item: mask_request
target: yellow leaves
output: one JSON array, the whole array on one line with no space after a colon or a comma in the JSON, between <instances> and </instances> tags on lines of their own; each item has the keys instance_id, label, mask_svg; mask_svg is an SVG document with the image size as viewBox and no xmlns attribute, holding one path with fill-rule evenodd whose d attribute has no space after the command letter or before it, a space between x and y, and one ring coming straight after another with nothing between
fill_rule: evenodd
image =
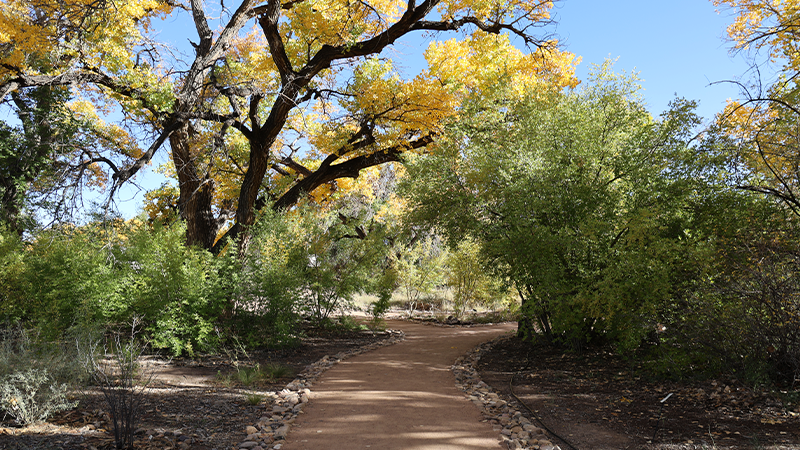
<instances>
[{"instance_id":1,"label":"yellow leaves","mask_svg":"<svg viewBox=\"0 0 800 450\"><path fill-rule=\"evenodd\" d=\"M285 13L289 24L283 28L284 33L290 33L300 42L304 43L306 48L310 45L317 47L323 44L334 45L350 45L383 31L392 23L399 19L404 10L405 2L394 0L378 0L370 2L358 2L347 0L307 0L296 4Z\"/></svg>"},{"instance_id":2,"label":"yellow leaves","mask_svg":"<svg viewBox=\"0 0 800 450\"><path fill-rule=\"evenodd\" d=\"M540 52L525 54L511 44L510 38L506 35L495 35L478 31L464 41L452 40L432 43L424 54L430 68L426 75L453 89L462 93L471 92L489 93L501 91L520 95L541 89L546 85L550 88L559 89L565 86L574 86L577 82L574 76L574 69L579 60L571 53L559 51L553 48L544 54Z\"/></svg>"},{"instance_id":3,"label":"yellow leaves","mask_svg":"<svg viewBox=\"0 0 800 450\"><path fill-rule=\"evenodd\" d=\"M169 222L175 215L179 197L179 193L177 188L169 184L165 184L157 189L145 193L144 207L144 211L148 216L151 222L159 221L163 223Z\"/></svg>"},{"instance_id":4,"label":"yellow leaves","mask_svg":"<svg viewBox=\"0 0 800 450\"><path fill-rule=\"evenodd\" d=\"M220 83L225 85L254 87L266 92L278 91L280 79L275 64L267 51L269 47L261 31L254 27L248 33L237 38L232 42L225 65L215 73Z\"/></svg>"},{"instance_id":5,"label":"yellow leaves","mask_svg":"<svg viewBox=\"0 0 800 450\"><path fill-rule=\"evenodd\" d=\"M70 102L67 106L70 108L77 118L87 124L87 129L91 131L99 144L106 148L114 149L119 153L130 158L138 158L142 156L142 151L138 144L138 140L119 125L106 123L98 114L92 103L84 100Z\"/></svg>"},{"instance_id":6,"label":"yellow leaves","mask_svg":"<svg viewBox=\"0 0 800 450\"><path fill-rule=\"evenodd\" d=\"M785 64L785 68L797 71L800 67L800 61L797 43L800 37L798 29L800 25L800 0L713 0L716 7L724 6L733 10L736 15L734 20L727 29L728 37L733 41L735 50L757 50L766 48L771 59L775 62L780 60Z\"/></svg>"},{"instance_id":7,"label":"yellow leaves","mask_svg":"<svg viewBox=\"0 0 800 450\"><path fill-rule=\"evenodd\" d=\"M524 17L533 22L546 21L550 19L550 11L554 4L548 1L530 0L451 0L440 4L438 10L447 19L451 19L463 14L471 15L481 20L499 22L508 20L512 18L520 18Z\"/></svg>"},{"instance_id":8,"label":"yellow leaves","mask_svg":"<svg viewBox=\"0 0 800 450\"><path fill-rule=\"evenodd\" d=\"M108 68L114 72L120 72L132 67L134 52L149 28L150 19L170 13L173 7L156 0L110 0L104 3L93 0L43 0L35 2L28 0L4 0L0 5L0 44L6 46L0 59L0 63L24 70L28 73L55 73L71 64L72 60L79 55L85 58L85 63L91 66Z\"/></svg>"}]
</instances>

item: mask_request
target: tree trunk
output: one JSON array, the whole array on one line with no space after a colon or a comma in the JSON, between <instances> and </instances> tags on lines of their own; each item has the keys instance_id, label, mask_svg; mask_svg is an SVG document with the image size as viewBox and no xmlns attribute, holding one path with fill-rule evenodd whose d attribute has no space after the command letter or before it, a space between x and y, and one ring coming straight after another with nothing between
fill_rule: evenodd
<instances>
[{"instance_id":1,"label":"tree trunk","mask_svg":"<svg viewBox=\"0 0 800 450\"><path fill-rule=\"evenodd\" d=\"M186 239L187 245L196 245L206 249L211 249L215 241L219 225L215 218L212 205L214 190L214 183L207 174L201 177L197 169L196 160L191 153L190 125L184 125L170 136L173 160L178 177L180 194L178 206L182 218L187 224Z\"/></svg>"},{"instance_id":2,"label":"tree trunk","mask_svg":"<svg viewBox=\"0 0 800 450\"><path fill-rule=\"evenodd\" d=\"M18 218L20 210L18 202L19 202L18 190L16 184L10 179L6 186L4 182L2 188L3 196L0 200L0 220L5 220L11 230L20 236L22 236L24 231L18 222Z\"/></svg>"}]
</instances>

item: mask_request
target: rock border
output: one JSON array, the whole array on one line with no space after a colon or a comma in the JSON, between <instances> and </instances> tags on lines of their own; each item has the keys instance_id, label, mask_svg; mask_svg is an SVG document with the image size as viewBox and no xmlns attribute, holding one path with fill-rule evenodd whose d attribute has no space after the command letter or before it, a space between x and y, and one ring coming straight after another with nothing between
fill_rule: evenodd
<instances>
[{"instance_id":1,"label":"rock border","mask_svg":"<svg viewBox=\"0 0 800 450\"><path fill-rule=\"evenodd\" d=\"M236 448L255 450L280 450L292 425L304 406L313 395L310 389L315 381L328 369L344 359L386 346L392 345L405 339L405 334L399 330L385 330L389 338L334 355L327 355L309 366L279 392L267 392L266 406L267 415L262 416L254 426L248 426L244 431L247 435L244 441L239 444Z\"/></svg>"},{"instance_id":2,"label":"rock border","mask_svg":"<svg viewBox=\"0 0 800 450\"><path fill-rule=\"evenodd\" d=\"M478 361L487 352L499 341L507 337L502 336L478 345L463 356L458 358L451 369L456 379L456 386L464 392L476 407L480 410L486 421L492 423L495 429L500 431L500 440L511 450L523 449L528 450L561 450L558 446L553 444L546 434L545 430L536 426L510 403L504 400L488 385L481 380L476 368Z\"/></svg>"}]
</instances>

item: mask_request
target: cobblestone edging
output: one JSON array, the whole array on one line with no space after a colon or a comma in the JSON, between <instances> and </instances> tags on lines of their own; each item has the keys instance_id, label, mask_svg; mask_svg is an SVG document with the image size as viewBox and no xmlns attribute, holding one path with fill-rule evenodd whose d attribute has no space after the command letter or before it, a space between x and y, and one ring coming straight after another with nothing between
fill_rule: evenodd
<instances>
[{"instance_id":1,"label":"cobblestone edging","mask_svg":"<svg viewBox=\"0 0 800 450\"><path fill-rule=\"evenodd\" d=\"M390 337L385 340L334 355L325 356L316 362L310 365L280 392L267 392L266 406L267 414L261 417L255 425L246 427L245 432L247 436L243 442L238 445L238 449L263 450L271 449L280 450L291 427L304 406L312 395L311 386L326 370L344 359L379 348L397 343L405 339L403 331L393 330L386 330Z\"/></svg>"},{"instance_id":2,"label":"cobblestone edging","mask_svg":"<svg viewBox=\"0 0 800 450\"><path fill-rule=\"evenodd\" d=\"M475 406L480 410L487 421L493 424L496 430L500 431L500 439L510 450L523 449L546 450L561 450L558 446L554 445L548 438L543 429L535 426L513 406L501 398L485 383L481 379L475 367L483 354L490 350L495 343L505 337L499 337L490 341L480 344L465 355L457 359L455 363L451 368L456 378L456 386L466 393Z\"/></svg>"}]
</instances>

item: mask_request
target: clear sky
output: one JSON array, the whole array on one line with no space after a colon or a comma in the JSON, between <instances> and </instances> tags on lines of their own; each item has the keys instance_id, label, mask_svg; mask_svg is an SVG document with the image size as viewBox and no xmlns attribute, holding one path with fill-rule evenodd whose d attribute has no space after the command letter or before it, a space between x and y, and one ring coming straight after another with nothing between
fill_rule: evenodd
<instances>
[{"instance_id":1,"label":"clear sky","mask_svg":"<svg viewBox=\"0 0 800 450\"><path fill-rule=\"evenodd\" d=\"M727 10L718 15L711 0L614 0L610 1L588 0L564 0L556 3L555 16L557 23L555 31L566 49L584 58L578 69L579 78L585 78L592 63L601 63L607 58L617 59L616 70L637 71L643 80L644 95L651 113L657 115L664 110L675 95L700 102L699 114L708 120L724 107L726 99L738 97L738 88L730 83L712 84L720 81L738 79L749 76L747 59L742 55L730 56L730 43L725 40L725 29L733 19Z\"/></svg>"},{"instance_id":2,"label":"clear sky","mask_svg":"<svg viewBox=\"0 0 800 450\"><path fill-rule=\"evenodd\" d=\"M748 77L749 64L744 56L729 54L730 43L725 40L725 28L733 19L727 11L718 14L710 0L609 0L562 0L557 2L554 11L556 25L546 30L554 33L565 49L583 58L578 68L578 77L585 80L592 65L601 63L607 58L616 59L615 70L636 71L643 80L644 96L651 113L656 116L665 110L668 104L676 95L699 102L698 114L708 120L723 108L727 99L738 97L738 88L730 83L712 83ZM418 73L424 63L422 52L431 38L416 36L398 43L397 48L384 55L393 58L396 64L408 74ZM187 47L185 27L193 26L188 20L167 19L161 37L179 46ZM144 190L128 189L122 192L119 205L125 217L132 217L140 206ZM162 176L149 172L141 181L145 189L155 189L163 180Z\"/></svg>"}]
</instances>

